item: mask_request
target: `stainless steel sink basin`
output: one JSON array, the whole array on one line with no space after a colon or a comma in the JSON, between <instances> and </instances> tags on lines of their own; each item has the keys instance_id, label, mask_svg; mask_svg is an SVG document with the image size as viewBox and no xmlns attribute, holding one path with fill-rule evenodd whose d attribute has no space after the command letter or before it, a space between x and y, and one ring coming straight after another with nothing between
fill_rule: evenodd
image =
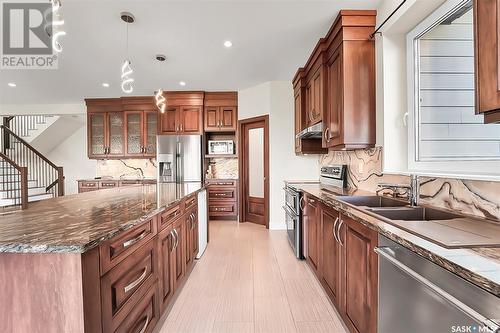
<instances>
[{"instance_id":1,"label":"stainless steel sink basin","mask_svg":"<svg viewBox=\"0 0 500 333\"><path fill-rule=\"evenodd\" d=\"M391 198L380 196L348 196L338 199L351 204L356 206L375 207L402 207L408 205L408 203L403 201L397 200Z\"/></svg>"},{"instance_id":2,"label":"stainless steel sink basin","mask_svg":"<svg viewBox=\"0 0 500 333\"><path fill-rule=\"evenodd\" d=\"M389 208L373 208L368 210L376 214L387 218L391 220L414 221L446 220L458 218L462 216L440 210L426 207L405 207L403 208L395 208L391 209Z\"/></svg>"}]
</instances>

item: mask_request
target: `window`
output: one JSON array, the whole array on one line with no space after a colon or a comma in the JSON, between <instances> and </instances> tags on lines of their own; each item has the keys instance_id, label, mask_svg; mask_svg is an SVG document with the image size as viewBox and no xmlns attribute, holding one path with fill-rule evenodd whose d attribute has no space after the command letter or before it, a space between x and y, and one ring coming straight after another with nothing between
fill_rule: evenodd
<instances>
[{"instance_id":1,"label":"window","mask_svg":"<svg viewBox=\"0 0 500 333\"><path fill-rule=\"evenodd\" d=\"M408 162L410 171L455 176L478 176L482 178L500 178L500 124L483 124L483 115L476 115L474 105L475 98L474 69L474 37L472 0L448 0L407 35L408 79L408 117L409 149Z\"/></svg>"}]
</instances>

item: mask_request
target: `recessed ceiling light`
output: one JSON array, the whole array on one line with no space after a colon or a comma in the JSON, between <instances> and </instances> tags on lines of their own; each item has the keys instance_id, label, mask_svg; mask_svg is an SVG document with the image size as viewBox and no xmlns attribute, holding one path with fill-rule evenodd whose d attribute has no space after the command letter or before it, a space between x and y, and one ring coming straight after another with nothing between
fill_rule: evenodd
<instances>
[{"instance_id":1,"label":"recessed ceiling light","mask_svg":"<svg viewBox=\"0 0 500 333\"><path fill-rule=\"evenodd\" d=\"M108 83L102 83L102 86L106 88L110 87L110 84Z\"/></svg>"},{"instance_id":2,"label":"recessed ceiling light","mask_svg":"<svg viewBox=\"0 0 500 333\"><path fill-rule=\"evenodd\" d=\"M17 86L16 83L11 82L7 84L9 85L7 86L12 87L16 87Z\"/></svg>"},{"instance_id":3,"label":"recessed ceiling light","mask_svg":"<svg viewBox=\"0 0 500 333\"><path fill-rule=\"evenodd\" d=\"M233 47L231 46L233 45L231 41L228 40L224 42L224 46L227 48Z\"/></svg>"},{"instance_id":4,"label":"recessed ceiling light","mask_svg":"<svg viewBox=\"0 0 500 333\"><path fill-rule=\"evenodd\" d=\"M184 86L186 86L186 82L182 81L181 82L180 80L179 85Z\"/></svg>"}]
</instances>

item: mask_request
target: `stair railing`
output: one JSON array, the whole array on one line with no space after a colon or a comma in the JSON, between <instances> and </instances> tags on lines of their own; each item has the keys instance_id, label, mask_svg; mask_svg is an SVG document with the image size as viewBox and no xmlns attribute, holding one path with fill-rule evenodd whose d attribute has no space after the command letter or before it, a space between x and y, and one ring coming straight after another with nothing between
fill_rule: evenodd
<instances>
[{"instance_id":1,"label":"stair railing","mask_svg":"<svg viewBox=\"0 0 500 333\"><path fill-rule=\"evenodd\" d=\"M3 196L0 200L12 200L11 204L2 205L5 207L19 206L23 209L26 209L28 204L28 168L19 166L7 156L0 152L0 160L2 171L0 175L1 182L0 187Z\"/></svg>"},{"instance_id":2,"label":"stair railing","mask_svg":"<svg viewBox=\"0 0 500 333\"><path fill-rule=\"evenodd\" d=\"M4 118L3 125L10 129L14 133L22 137L28 137L30 133L30 130L36 130L39 124L42 124L46 122L47 116L45 115L18 115L14 116L9 116Z\"/></svg>"},{"instance_id":3,"label":"stair railing","mask_svg":"<svg viewBox=\"0 0 500 333\"><path fill-rule=\"evenodd\" d=\"M32 180L37 181L36 187L44 187L47 194L51 194L55 197L64 195L64 179L63 168L56 165L48 159L5 125L0 125L0 134L3 139L1 145L1 152L19 166L27 168L28 180Z\"/></svg>"}]
</instances>

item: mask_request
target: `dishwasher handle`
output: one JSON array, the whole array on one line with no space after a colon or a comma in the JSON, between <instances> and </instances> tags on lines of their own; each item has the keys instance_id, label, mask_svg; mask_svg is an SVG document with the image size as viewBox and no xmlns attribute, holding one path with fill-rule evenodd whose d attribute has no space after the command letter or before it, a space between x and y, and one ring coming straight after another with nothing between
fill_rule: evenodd
<instances>
[{"instance_id":1,"label":"dishwasher handle","mask_svg":"<svg viewBox=\"0 0 500 333\"><path fill-rule=\"evenodd\" d=\"M458 309L480 323L487 327L495 333L500 333L500 326L490 319L485 317L441 288L395 258L390 253L390 247L375 247L374 251L389 262L434 292L453 305Z\"/></svg>"}]
</instances>

